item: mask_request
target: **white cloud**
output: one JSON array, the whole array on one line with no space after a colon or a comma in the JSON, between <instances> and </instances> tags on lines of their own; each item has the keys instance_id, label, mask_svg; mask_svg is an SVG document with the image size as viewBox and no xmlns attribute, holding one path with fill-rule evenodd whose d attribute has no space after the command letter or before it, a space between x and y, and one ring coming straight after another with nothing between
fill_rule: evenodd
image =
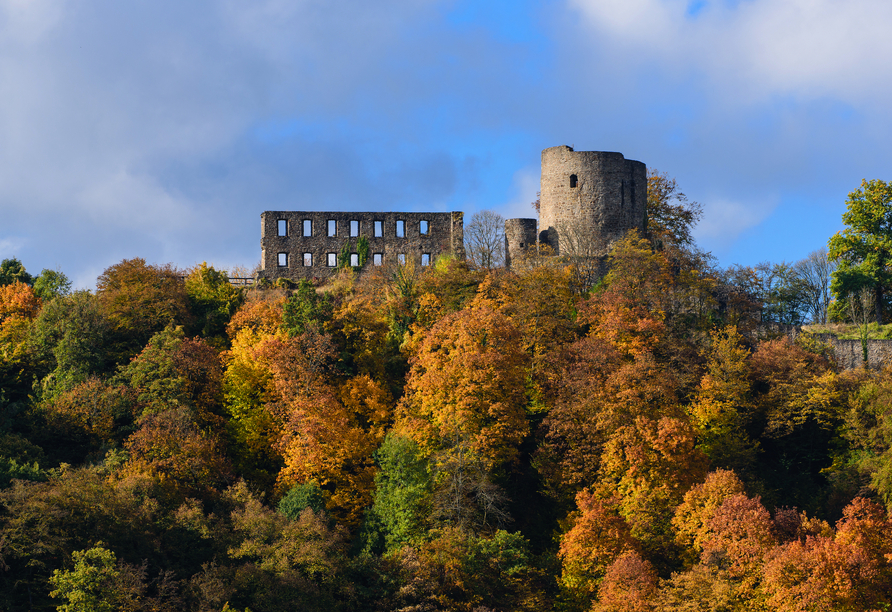
<instances>
[{"instance_id":1,"label":"white cloud","mask_svg":"<svg viewBox=\"0 0 892 612\"><path fill-rule=\"evenodd\" d=\"M718 197L708 199L708 203L704 208L704 215L694 231L697 241L709 245L710 249L724 249L734 242L743 232L757 225L766 219L775 209L780 201L776 198L759 203L734 201Z\"/></svg>"},{"instance_id":2,"label":"white cloud","mask_svg":"<svg viewBox=\"0 0 892 612\"><path fill-rule=\"evenodd\" d=\"M711 0L694 16L688 15L688 0L570 0L570 6L580 10L587 28L597 33L591 40L609 54L608 60L626 64L627 60L655 63L663 70L685 73L693 71L706 77L713 92L742 101L761 101L774 96L790 96L812 99L829 96L854 104L869 103L872 96L879 96L883 105L892 97L892 83L888 58L892 56L892 36L887 35L892 22L892 4L885 0L754 0L736 2Z\"/></svg>"}]
</instances>

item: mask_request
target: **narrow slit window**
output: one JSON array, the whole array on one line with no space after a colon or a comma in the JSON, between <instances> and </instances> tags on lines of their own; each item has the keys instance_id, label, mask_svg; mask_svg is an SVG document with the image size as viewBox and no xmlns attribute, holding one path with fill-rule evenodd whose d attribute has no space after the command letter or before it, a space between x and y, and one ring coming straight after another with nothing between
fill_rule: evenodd
<instances>
[{"instance_id":1,"label":"narrow slit window","mask_svg":"<svg viewBox=\"0 0 892 612\"><path fill-rule=\"evenodd\" d=\"M405 220L396 220L396 238L405 238Z\"/></svg>"},{"instance_id":2,"label":"narrow slit window","mask_svg":"<svg viewBox=\"0 0 892 612\"><path fill-rule=\"evenodd\" d=\"M374 221L374 237L378 238L383 237L384 233L384 221Z\"/></svg>"},{"instance_id":3,"label":"narrow slit window","mask_svg":"<svg viewBox=\"0 0 892 612\"><path fill-rule=\"evenodd\" d=\"M311 267L313 264L313 257L312 253L303 253L303 265L306 267Z\"/></svg>"},{"instance_id":4,"label":"narrow slit window","mask_svg":"<svg viewBox=\"0 0 892 612\"><path fill-rule=\"evenodd\" d=\"M428 253L422 253L421 258L421 266L425 267L430 265L430 254Z\"/></svg>"},{"instance_id":5,"label":"narrow slit window","mask_svg":"<svg viewBox=\"0 0 892 612\"><path fill-rule=\"evenodd\" d=\"M359 267L359 258L358 253L351 253L350 256L350 265L353 267Z\"/></svg>"},{"instance_id":6,"label":"narrow slit window","mask_svg":"<svg viewBox=\"0 0 892 612\"><path fill-rule=\"evenodd\" d=\"M398 263L401 265L405 265L406 261L406 255L402 253L401 253L397 255L397 257Z\"/></svg>"},{"instance_id":7,"label":"narrow slit window","mask_svg":"<svg viewBox=\"0 0 892 612\"><path fill-rule=\"evenodd\" d=\"M578 182L577 175L574 174L570 176L570 188L576 188Z\"/></svg>"},{"instance_id":8,"label":"narrow slit window","mask_svg":"<svg viewBox=\"0 0 892 612\"><path fill-rule=\"evenodd\" d=\"M287 267L288 265L288 254L284 252L280 252L279 254L278 252L278 266L281 267Z\"/></svg>"},{"instance_id":9,"label":"narrow slit window","mask_svg":"<svg viewBox=\"0 0 892 612\"><path fill-rule=\"evenodd\" d=\"M429 222L426 220L421 220L419 223L419 231L421 235L428 235L429 233Z\"/></svg>"},{"instance_id":10,"label":"narrow slit window","mask_svg":"<svg viewBox=\"0 0 892 612\"><path fill-rule=\"evenodd\" d=\"M303 236L308 237L312 236L312 220L306 218L303 222Z\"/></svg>"},{"instance_id":11,"label":"narrow slit window","mask_svg":"<svg viewBox=\"0 0 892 612\"><path fill-rule=\"evenodd\" d=\"M278 231L278 236L282 237L287 236L287 219L280 219L277 221Z\"/></svg>"},{"instance_id":12,"label":"narrow slit window","mask_svg":"<svg viewBox=\"0 0 892 612\"><path fill-rule=\"evenodd\" d=\"M329 237L333 237L337 236L337 220L330 219L327 223L327 234Z\"/></svg>"},{"instance_id":13,"label":"narrow slit window","mask_svg":"<svg viewBox=\"0 0 892 612\"><path fill-rule=\"evenodd\" d=\"M374 253L373 256L373 264L376 266L381 266L383 263L383 254L381 253Z\"/></svg>"},{"instance_id":14,"label":"narrow slit window","mask_svg":"<svg viewBox=\"0 0 892 612\"><path fill-rule=\"evenodd\" d=\"M328 267L337 267L337 254L335 253L328 253L327 256L327 263Z\"/></svg>"},{"instance_id":15,"label":"narrow slit window","mask_svg":"<svg viewBox=\"0 0 892 612\"><path fill-rule=\"evenodd\" d=\"M350 237L358 237L360 232L360 224L359 220L350 220Z\"/></svg>"}]
</instances>

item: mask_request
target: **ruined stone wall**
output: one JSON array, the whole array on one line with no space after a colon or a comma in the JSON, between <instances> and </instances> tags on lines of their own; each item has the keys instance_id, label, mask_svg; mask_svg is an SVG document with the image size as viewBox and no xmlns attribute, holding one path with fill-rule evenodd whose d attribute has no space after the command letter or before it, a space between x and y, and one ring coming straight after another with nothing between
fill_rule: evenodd
<instances>
[{"instance_id":1,"label":"ruined stone wall","mask_svg":"<svg viewBox=\"0 0 892 612\"><path fill-rule=\"evenodd\" d=\"M424 265L432 265L437 256L448 253L464 257L462 212L442 213L267 211L261 214L261 276L271 279L288 278L295 280L328 277L337 270L337 258L344 244L349 244L351 254L358 255L357 241L360 236L365 237L369 244L369 259L365 265L370 266L399 257L414 258Z\"/></svg>"},{"instance_id":2,"label":"ruined stone wall","mask_svg":"<svg viewBox=\"0 0 892 612\"><path fill-rule=\"evenodd\" d=\"M840 339L832 334L816 334L815 337L822 341L830 344L833 349L839 370L846 370L860 368L863 364L863 351L860 339ZM892 340L880 339L872 339L867 341L868 357L868 366L873 369L879 369L892 364Z\"/></svg>"},{"instance_id":3,"label":"ruined stone wall","mask_svg":"<svg viewBox=\"0 0 892 612\"><path fill-rule=\"evenodd\" d=\"M537 237L537 219L509 219L505 221L505 265L510 269L512 260L516 262L522 259L528 248L535 246Z\"/></svg>"},{"instance_id":4,"label":"ruined stone wall","mask_svg":"<svg viewBox=\"0 0 892 612\"><path fill-rule=\"evenodd\" d=\"M625 159L621 153L583 151L577 152L567 145L545 149L542 153L542 165L540 207L540 242L548 244L558 255L606 256L611 245L633 228L643 233L645 228L647 176L645 163Z\"/></svg>"}]
</instances>

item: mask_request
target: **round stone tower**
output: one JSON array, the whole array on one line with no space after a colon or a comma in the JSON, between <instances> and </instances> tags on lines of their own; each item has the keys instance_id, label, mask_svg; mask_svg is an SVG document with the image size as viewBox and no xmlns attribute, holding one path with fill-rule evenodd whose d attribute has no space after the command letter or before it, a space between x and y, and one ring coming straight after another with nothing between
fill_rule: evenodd
<instances>
[{"instance_id":1,"label":"round stone tower","mask_svg":"<svg viewBox=\"0 0 892 612\"><path fill-rule=\"evenodd\" d=\"M509 269L514 261L515 264L522 261L529 248L536 246L537 232L537 219L517 218L515 219L507 219L505 222L505 264Z\"/></svg>"},{"instance_id":2,"label":"round stone tower","mask_svg":"<svg viewBox=\"0 0 892 612\"><path fill-rule=\"evenodd\" d=\"M576 151L565 145L542 150L540 210L540 242L549 245L558 255L579 256L606 256L612 244L633 228L643 233L645 228L647 175L645 163L625 159L622 154L613 152Z\"/></svg>"}]
</instances>

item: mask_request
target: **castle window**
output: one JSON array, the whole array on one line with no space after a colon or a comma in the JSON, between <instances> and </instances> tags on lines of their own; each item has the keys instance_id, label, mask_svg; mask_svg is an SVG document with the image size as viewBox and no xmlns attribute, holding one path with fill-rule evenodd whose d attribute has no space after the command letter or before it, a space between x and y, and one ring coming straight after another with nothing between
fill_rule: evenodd
<instances>
[{"instance_id":1,"label":"castle window","mask_svg":"<svg viewBox=\"0 0 892 612\"><path fill-rule=\"evenodd\" d=\"M359 260L358 253L351 253L350 256L350 265L353 267L359 267Z\"/></svg>"},{"instance_id":2,"label":"castle window","mask_svg":"<svg viewBox=\"0 0 892 612\"><path fill-rule=\"evenodd\" d=\"M422 253L421 258L421 266L429 266L430 264L430 254L428 253Z\"/></svg>"},{"instance_id":3,"label":"castle window","mask_svg":"<svg viewBox=\"0 0 892 612\"><path fill-rule=\"evenodd\" d=\"M576 188L578 182L577 175L574 174L570 176L570 188Z\"/></svg>"},{"instance_id":4,"label":"castle window","mask_svg":"<svg viewBox=\"0 0 892 612\"><path fill-rule=\"evenodd\" d=\"M397 255L398 264L401 265L405 265L406 262L406 258L405 254L401 253Z\"/></svg>"},{"instance_id":5,"label":"castle window","mask_svg":"<svg viewBox=\"0 0 892 612\"><path fill-rule=\"evenodd\" d=\"M350 220L350 237L358 237L360 230L360 224L359 220Z\"/></svg>"},{"instance_id":6,"label":"castle window","mask_svg":"<svg viewBox=\"0 0 892 612\"><path fill-rule=\"evenodd\" d=\"M383 263L383 254L381 253L374 253L373 256L373 264L376 266L381 266Z\"/></svg>"},{"instance_id":7,"label":"castle window","mask_svg":"<svg viewBox=\"0 0 892 612\"><path fill-rule=\"evenodd\" d=\"M279 252L277 258L278 256L278 266L281 267L287 267L288 265L288 254L284 252Z\"/></svg>"},{"instance_id":8,"label":"castle window","mask_svg":"<svg viewBox=\"0 0 892 612\"><path fill-rule=\"evenodd\" d=\"M327 235L330 237L335 237L337 234L337 220L330 219L327 223Z\"/></svg>"},{"instance_id":9,"label":"castle window","mask_svg":"<svg viewBox=\"0 0 892 612\"><path fill-rule=\"evenodd\" d=\"M337 254L335 253L327 253L327 263L328 267L337 267Z\"/></svg>"},{"instance_id":10,"label":"castle window","mask_svg":"<svg viewBox=\"0 0 892 612\"><path fill-rule=\"evenodd\" d=\"M419 231L421 235L428 235L429 231L429 222L426 220L421 220L419 223Z\"/></svg>"},{"instance_id":11,"label":"castle window","mask_svg":"<svg viewBox=\"0 0 892 612\"><path fill-rule=\"evenodd\" d=\"M405 238L405 220L396 220L396 238Z\"/></svg>"},{"instance_id":12,"label":"castle window","mask_svg":"<svg viewBox=\"0 0 892 612\"><path fill-rule=\"evenodd\" d=\"M384 233L384 221L374 221L374 237L378 238L383 237Z\"/></svg>"},{"instance_id":13,"label":"castle window","mask_svg":"<svg viewBox=\"0 0 892 612\"><path fill-rule=\"evenodd\" d=\"M304 254L303 252L303 265L306 267L311 267L313 264L313 258L312 253L305 252Z\"/></svg>"},{"instance_id":14,"label":"castle window","mask_svg":"<svg viewBox=\"0 0 892 612\"><path fill-rule=\"evenodd\" d=\"M306 218L303 222L303 236L308 237L312 236L312 220Z\"/></svg>"},{"instance_id":15,"label":"castle window","mask_svg":"<svg viewBox=\"0 0 892 612\"><path fill-rule=\"evenodd\" d=\"M287 219L280 219L277 221L278 231L278 236L282 237L287 236Z\"/></svg>"}]
</instances>

